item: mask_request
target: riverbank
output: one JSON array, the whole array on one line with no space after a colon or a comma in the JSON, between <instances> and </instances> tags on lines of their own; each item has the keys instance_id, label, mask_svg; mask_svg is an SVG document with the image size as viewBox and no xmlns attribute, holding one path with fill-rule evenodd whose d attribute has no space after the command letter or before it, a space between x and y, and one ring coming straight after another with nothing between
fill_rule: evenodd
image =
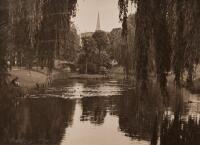
<instances>
[{"instance_id":1,"label":"riverbank","mask_svg":"<svg viewBox=\"0 0 200 145\"><path fill-rule=\"evenodd\" d=\"M68 78L71 79L102 79L109 78L109 77L104 75L98 74L82 74L74 73L70 73L69 75L68 73Z\"/></svg>"},{"instance_id":2,"label":"riverbank","mask_svg":"<svg viewBox=\"0 0 200 145\"><path fill-rule=\"evenodd\" d=\"M200 94L200 78L195 80L194 79L193 85L194 83L194 86L192 90L190 91L193 93Z\"/></svg>"},{"instance_id":3,"label":"riverbank","mask_svg":"<svg viewBox=\"0 0 200 145\"><path fill-rule=\"evenodd\" d=\"M18 80L23 90L29 90L33 88L36 88L36 84L38 84L39 86L43 85L46 86L46 85L48 82L48 76L44 68L43 70L39 69L33 68L33 70L28 70L24 68L13 68L12 71L8 72L11 74L10 80L15 79L13 78L18 77ZM54 70L52 73L51 77L52 81L55 80L77 79L89 79L98 80L113 79L120 80L124 79L124 74L122 73L122 69L119 71L115 71L117 70L112 71L108 74L107 75L95 74L87 74L71 73L63 71ZM197 78L199 79L194 80L194 88L190 91L193 93L200 93L200 79L198 76ZM168 76L168 82L169 84L173 84L174 82L174 77L175 76L172 75ZM131 77L131 81L135 79Z\"/></svg>"},{"instance_id":4,"label":"riverbank","mask_svg":"<svg viewBox=\"0 0 200 145\"><path fill-rule=\"evenodd\" d=\"M123 80L125 77L123 70L123 67L119 66L115 66L117 67L113 67L111 70L110 69L106 75L102 74L85 74L73 73L69 73L67 74L67 78L72 79L110 79ZM129 79L134 80L133 74L132 76L131 74Z\"/></svg>"},{"instance_id":5,"label":"riverbank","mask_svg":"<svg viewBox=\"0 0 200 145\"><path fill-rule=\"evenodd\" d=\"M13 69L9 72L11 75L10 79L12 80L13 79L16 77L18 78L18 81L20 85L23 89L30 89L36 87L36 84L42 85L40 84L46 84L47 82L47 75L43 73L38 72L24 69L25 68L15 68Z\"/></svg>"}]
</instances>

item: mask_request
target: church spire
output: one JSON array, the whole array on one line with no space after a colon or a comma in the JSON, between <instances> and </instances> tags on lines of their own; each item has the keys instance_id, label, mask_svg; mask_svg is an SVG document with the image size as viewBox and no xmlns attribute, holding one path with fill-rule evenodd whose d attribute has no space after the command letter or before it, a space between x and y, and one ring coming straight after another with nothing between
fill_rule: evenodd
<instances>
[{"instance_id":1,"label":"church spire","mask_svg":"<svg viewBox=\"0 0 200 145\"><path fill-rule=\"evenodd\" d=\"M101 30L100 21L100 16L98 11L98 16L97 20L96 31Z\"/></svg>"}]
</instances>

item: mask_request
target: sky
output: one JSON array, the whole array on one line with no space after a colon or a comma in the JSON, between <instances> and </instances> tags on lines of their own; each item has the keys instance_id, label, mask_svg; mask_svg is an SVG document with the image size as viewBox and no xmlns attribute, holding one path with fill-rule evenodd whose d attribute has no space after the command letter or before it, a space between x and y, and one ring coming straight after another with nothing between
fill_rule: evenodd
<instances>
[{"instance_id":1,"label":"sky","mask_svg":"<svg viewBox=\"0 0 200 145\"><path fill-rule=\"evenodd\" d=\"M111 31L114 27L115 28L121 27L121 23L119 21L119 17L118 0L78 0L77 13L76 17L71 20L74 21L76 27L79 33L90 32L94 32L96 28L97 19L98 13L99 11L100 16L101 30L107 31ZM133 7L128 11L132 12L134 11L134 7Z\"/></svg>"}]
</instances>

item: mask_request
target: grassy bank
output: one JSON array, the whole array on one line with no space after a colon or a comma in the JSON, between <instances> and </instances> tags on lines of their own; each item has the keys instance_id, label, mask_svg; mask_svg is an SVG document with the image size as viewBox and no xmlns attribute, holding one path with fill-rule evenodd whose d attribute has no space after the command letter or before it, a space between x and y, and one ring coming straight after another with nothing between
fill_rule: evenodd
<instances>
[{"instance_id":1,"label":"grassy bank","mask_svg":"<svg viewBox=\"0 0 200 145\"><path fill-rule=\"evenodd\" d=\"M11 75L11 79L10 77L11 80L15 78L16 77L18 77L18 81L19 81L21 87L24 88L28 89L33 88L37 85L35 84L43 84L47 83L47 75L46 75L43 73L38 72L34 71L30 71L22 68L23 69L14 68L16 69L14 69L8 73L12 74Z\"/></svg>"}]
</instances>

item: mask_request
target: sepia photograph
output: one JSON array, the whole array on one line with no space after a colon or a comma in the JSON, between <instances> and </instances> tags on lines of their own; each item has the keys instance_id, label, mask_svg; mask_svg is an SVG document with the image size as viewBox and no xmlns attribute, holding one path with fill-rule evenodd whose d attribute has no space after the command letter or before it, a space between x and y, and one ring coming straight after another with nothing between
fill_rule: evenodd
<instances>
[{"instance_id":1,"label":"sepia photograph","mask_svg":"<svg viewBox=\"0 0 200 145\"><path fill-rule=\"evenodd\" d=\"M0 145L200 145L200 0L0 0Z\"/></svg>"}]
</instances>

